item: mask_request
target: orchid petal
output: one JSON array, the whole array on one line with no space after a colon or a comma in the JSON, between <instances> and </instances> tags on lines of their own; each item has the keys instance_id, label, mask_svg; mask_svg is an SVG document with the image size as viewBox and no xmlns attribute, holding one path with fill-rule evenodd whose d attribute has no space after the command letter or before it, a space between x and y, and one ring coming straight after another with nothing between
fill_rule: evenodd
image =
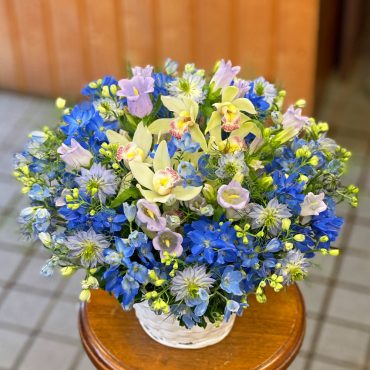
<instances>
[{"instance_id":1,"label":"orchid petal","mask_svg":"<svg viewBox=\"0 0 370 370\"><path fill-rule=\"evenodd\" d=\"M222 102L233 102L233 101L239 92L239 89L235 86L228 86L224 88L222 94Z\"/></svg>"},{"instance_id":2,"label":"orchid petal","mask_svg":"<svg viewBox=\"0 0 370 370\"><path fill-rule=\"evenodd\" d=\"M191 129L189 130L193 141L194 141L200 144L201 148L205 151L207 151L207 143L205 138L201 130L200 129L198 124L195 124L189 128Z\"/></svg>"},{"instance_id":3,"label":"orchid petal","mask_svg":"<svg viewBox=\"0 0 370 370\"><path fill-rule=\"evenodd\" d=\"M236 106L239 110L244 111L251 114L256 114L257 112L253 104L249 99L244 98L240 98L233 101L232 104Z\"/></svg>"},{"instance_id":4,"label":"orchid petal","mask_svg":"<svg viewBox=\"0 0 370 370\"><path fill-rule=\"evenodd\" d=\"M148 128L144 126L142 122L140 122L137 127L132 141L136 144L144 151L145 155L147 155L151 148L152 144L152 135L148 129Z\"/></svg>"},{"instance_id":5,"label":"orchid petal","mask_svg":"<svg viewBox=\"0 0 370 370\"><path fill-rule=\"evenodd\" d=\"M161 203L165 203L173 196L172 194L164 195L162 196L155 192L150 190L146 190L142 189L140 185L137 186L141 193L145 198L147 200L150 202L154 203L158 202Z\"/></svg>"},{"instance_id":6,"label":"orchid petal","mask_svg":"<svg viewBox=\"0 0 370 370\"><path fill-rule=\"evenodd\" d=\"M176 199L180 200L181 201L188 201L194 198L201 192L203 186L197 187L188 186L185 188L181 186L178 186L173 189L172 194L175 195Z\"/></svg>"},{"instance_id":7,"label":"orchid petal","mask_svg":"<svg viewBox=\"0 0 370 370\"><path fill-rule=\"evenodd\" d=\"M159 170L164 169L171 166L169 152L168 154L168 149L166 141L162 140L158 146L153 160L153 167L155 172Z\"/></svg>"},{"instance_id":8,"label":"orchid petal","mask_svg":"<svg viewBox=\"0 0 370 370\"><path fill-rule=\"evenodd\" d=\"M243 138L249 134L249 133L253 133L256 137L261 137L261 131L256 124L252 121L247 121L242 124L240 128L235 130L231 132L230 137L230 138L233 137L237 136L238 137Z\"/></svg>"},{"instance_id":9,"label":"orchid petal","mask_svg":"<svg viewBox=\"0 0 370 370\"><path fill-rule=\"evenodd\" d=\"M198 115L199 108L197 103L191 99L189 98L184 97L183 100L185 104L186 109L185 110L189 111L191 119L195 122L196 119Z\"/></svg>"},{"instance_id":10,"label":"orchid petal","mask_svg":"<svg viewBox=\"0 0 370 370\"><path fill-rule=\"evenodd\" d=\"M151 133L152 134L159 135L160 133L164 134L169 132L170 128L170 124L173 119L169 118L161 118L163 119L158 119L152 122L148 127L148 128Z\"/></svg>"},{"instance_id":11,"label":"orchid petal","mask_svg":"<svg viewBox=\"0 0 370 370\"><path fill-rule=\"evenodd\" d=\"M221 116L219 112L218 111L214 111L211 116L207 124L207 126L205 130L205 134L206 133L221 125Z\"/></svg>"},{"instance_id":12,"label":"orchid petal","mask_svg":"<svg viewBox=\"0 0 370 370\"><path fill-rule=\"evenodd\" d=\"M130 163L130 167L132 174L137 181L146 188L151 189L153 188L153 179L154 173L148 167L148 166L140 162L132 161Z\"/></svg>"},{"instance_id":13,"label":"orchid petal","mask_svg":"<svg viewBox=\"0 0 370 370\"><path fill-rule=\"evenodd\" d=\"M130 141L126 138L126 136L116 132L116 131L111 130L107 130L106 133L106 135L110 144L119 144L123 146L124 146L128 145Z\"/></svg>"},{"instance_id":14,"label":"orchid petal","mask_svg":"<svg viewBox=\"0 0 370 370\"><path fill-rule=\"evenodd\" d=\"M164 106L169 110L175 113L176 113L177 116L180 112L185 110L185 106L184 102L180 99L175 97L169 96L161 96L161 100L162 100Z\"/></svg>"}]
</instances>

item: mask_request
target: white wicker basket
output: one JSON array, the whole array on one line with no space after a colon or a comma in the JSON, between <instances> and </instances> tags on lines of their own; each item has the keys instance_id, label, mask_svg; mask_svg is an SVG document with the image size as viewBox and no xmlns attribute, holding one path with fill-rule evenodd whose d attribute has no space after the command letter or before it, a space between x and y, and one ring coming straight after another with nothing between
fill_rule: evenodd
<instances>
[{"instance_id":1,"label":"white wicker basket","mask_svg":"<svg viewBox=\"0 0 370 370\"><path fill-rule=\"evenodd\" d=\"M186 329L185 327L181 327L176 319L172 316L155 314L149 307L146 301L135 305L134 306L136 315L144 331L154 340L162 344L170 347L188 349L194 349L201 348L215 344L221 341L228 335L232 328L235 320L235 315L233 315L228 322L223 322L217 327L213 324L209 323L205 329L195 326L191 329Z\"/></svg>"}]
</instances>

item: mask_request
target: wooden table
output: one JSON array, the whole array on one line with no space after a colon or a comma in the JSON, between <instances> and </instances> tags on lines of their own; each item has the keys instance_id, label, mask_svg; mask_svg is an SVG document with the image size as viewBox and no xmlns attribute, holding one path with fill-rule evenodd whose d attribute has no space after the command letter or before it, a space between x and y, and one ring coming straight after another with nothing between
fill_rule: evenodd
<instances>
[{"instance_id":1,"label":"wooden table","mask_svg":"<svg viewBox=\"0 0 370 370\"><path fill-rule=\"evenodd\" d=\"M88 355L98 369L131 370L190 370L227 369L231 370L264 369L286 369L296 356L298 352L304 336L305 320L305 311L303 299L297 286L293 285L286 290L276 294L271 291L267 292L268 302L264 304L257 303L254 298L250 298L250 306L244 313L242 317L237 318L233 329L228 337L218 344L201 349L173 349L159 344L148 337L141 328L133 311L125 312L116 300L103 291L95 291L89 304L81 304L79 316L79 325L81 340Z\"/></svg>"}]
</instances>

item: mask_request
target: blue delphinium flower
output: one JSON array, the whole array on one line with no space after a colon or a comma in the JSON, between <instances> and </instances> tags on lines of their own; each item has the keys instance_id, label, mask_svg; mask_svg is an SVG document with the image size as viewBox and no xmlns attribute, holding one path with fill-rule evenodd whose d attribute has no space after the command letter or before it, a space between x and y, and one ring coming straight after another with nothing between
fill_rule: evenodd
<instances>
[{"instance_id":1,"label":"blue delphinium flower","mask_svg":"<svg viewBox=\"0 0 370 370\"><path fill-rule=\"evenodd\" d=\"M107 86L108 88L112 85L117 85L117 81L114 77L110 76L106 76L101 80L93 81L89 83L82 89L81 93L86 96L90 97L92 99L99 98L101 91L104 86Z\"/></svg>"},{"instance_id":2,"label":"blue delphinium flower","mask_svg":"<svg viewBox=\"0 0 370 370\"><path fill-rule=\"evenodd\" d=\"M37 201L43 201L51 195L50 192L49 188L45 187L43 187L39 184L34 184L28 194L31 199Z\"/></svg>"},{"instance_id":3,"label":"blue delphinium flower","mask_svg":"<svg viewBox=\"0 0 370 370\"><path fill-rule=\"evenodd\" d=\"M95 231L100 232L104 230L108 230L112 233L114 233L121 230L124 222L126 221L126 216L121 214L117 214L115 210L107 208L102 210L93 217L92 224Z\"/></svg>"},{"instance_id":4,"label":"blue delphinium flower","mask_svg":"<svg viewBox=\"0 0 370 370\"><path fill-rule=\"evenodd\" d=\"M82 167L80 176L76 178L76 181L82 190L88 194L93 197L97 197L103 203L105 203L107 196L111 196L116 194L117 184L117 179L113 171L107 169L99 163L94 163L89 170Z\"/></svg>"},{"instance_id":5,"label":"blue delphinium flower","mask_svg":"<svg viewBox=\"0 0 370 370\"><path fill-rule=\"evenodd\" d=\"M136 262L133 262L130 266L128 272L128 274L134 278L137 281L142 284L146 281L148 273L148 269L144 266Z\"/></svg>"},{"instance_id":6,"label":"blue delphinium flower","mask_svg":"<svg viewBox=\"0 0 370 370\"><path fill-rule=\"evenodd\" d=\"M140 285L139 284L131 275L127 274L123 277L123 278L121 283L123 292L122 293L123 298L122 299L122 307L126 310L127 310L131 309L134 302L135 297L137 294L139 290Z\"/></svg>"},{"instance_id":7,"label":"blue delphinium flower","mask_svg":"<svg viewBox=\"0 0 370 370\"><path fill-rule=\"evenodd\" d=\"M79 258L83 267L88 268L92 268L96 266L98 262L103 264L104 260L103 253L104 249L109 248L109 243L106 239L104 235L96 233L92 228L87 231L80 231L68 237L66 241L66 245L69 250L69 256L73 258Z\"/></svg>"},{"instance_id":8,"label":"blue delphinium flower","mask_svg":"<svg viewBox=\"0 0 370 370\"><path fill-rule=\"evenodd\" d=\"M228 293L236 295L242 295L243 293L240 286L240 282L243 280L243 276L241 272L239 271L234 271L234 267L232 266L227 266L224 271L221 278L221 283L220 285L222 289Z\"/></svg>"},{"instance_id":9,"label":"blue delphinium flower","mask_svg":"<svg viewBox=\"0 0 370 370\"><path fill-rule=\"evenodd\" d=\"M201 186L202 184L202 180L200 176L196 174L196 172L194 166L189 162L181 161L179 165L178 166L177 171L181 178L184 180L183 185L184 187L189 186Z\"/></svg>"},{"instance_id":10,"label":"blue delphinium flower","mask_svg":"<svg viewBox=\"0 0 370 370\"><path fill-rule=\"evenodd\" d=\"M163 73L153 73L152 77L154 78L154 92L153 90L154 106L155 106L157 101L160 96L165 96L169 95L168 88L167 90L167 85L174 80L174 77ZM158 112L158 117L163 118L169 118L171 115L167 108L162 105Z\"/></svg>"},{"instance_id":11,"label":"blue delphinium flower","mask_svg":"<svg viewBox=\"0 0 370 370\"><path fill-rule=\"evenodd\" d=\"M131 266L132 263L130 258L134 253L135 247L128 243L129 242L119 237L115 237L115 249L111 248L105 249L104 254L104 258L105 262L112 266L116 266L122 264L126 266L126 267Z\"/></svg>"},{"instance_id":12,"label":"blue delphinium flower","mask_svg":"<svg viewBox=\"0 0 370 370\"><path fill-rule=\"evenodd\" d=\"M196 142L192 141L192 137L191 136L188 132L183 135L181 139L172 138L175 144L178 149L185 152L194 153L198 151L200 147L200 144Z\"/></svg>"},{"instance_id":13,"label":"blue delphinium flower","mask_svg":"<svg viewBox=\"0 0 370 370\"><path fill-rule=\"evenodd\" d=\"M270 108L271 105L277 94L276 89L274 85L266 81L263 77L260 77L251 82L249 90L245 96L247 98L251 101L257 110L263 112Z\"/></svg>"}]
</instances>

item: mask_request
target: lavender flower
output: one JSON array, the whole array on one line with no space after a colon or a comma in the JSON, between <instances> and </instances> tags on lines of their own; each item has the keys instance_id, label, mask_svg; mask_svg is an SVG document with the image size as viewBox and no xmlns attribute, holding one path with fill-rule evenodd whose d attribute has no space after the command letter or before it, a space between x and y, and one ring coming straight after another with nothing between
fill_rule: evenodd
<instances>
[{"instance_id":1,"label":"lavender flower","mask_svg":"<svg viewBox=\"0 0 370 370\"><path fill-rule=\"evenodd\" d=\"M236 78L234 80L234 87L235 85L238 89L239 90L237 96L236 94L236 98L243 98L249 91L251 87L251 85L250 81L245 80Z\"/></svg>"},{"instance_id":2,"label":"lavender flower","mask_svg":"<svg viewBox=\"0 0 370 370\"><path fill-rule=\"evenodd\" d=\"M182 241L183 243L183 238L181 234L172 231L168 228L163 229L165 230L160 231L157 235L153 240L153 246L155 249L160 251L161 258L165 257L164 256L164 252L168 252L170 255L175 254L179 257L183 253Z\"/></svg>"},{"instance_id":3,"label":"lavender flower","mask_svg":"<svg viewBox=\"0 0 370 370\"><path fill-rule=\"evenodd\" d=\"M81 188L88 194L93 197L97 196L103 204L105 203L107 195L108 196L116 194L117 186L117 180L115 175L113 171L109 170L104 167L99 163L94 163L89 170L85 169L81 169L81 176L77 177L76 181Z\"/></svg>"},{"instance_id":4,"label":"lavender flower","mask_svg":"<svg viewBox=\"0 0 370 370\"><path fill-rule=\"evenodd\" d=\"M212 78L211 83L213 82L214 84L214 90L219 90L217 89L223 88L230 85L230 84L234 78L239 72L241 68L239 67L241 66L235 66L233 67L231 62L230 60L226 62L222 59L220 63L216 72Z\"/></svg>"},{"instance_id":5,"label":"lavender flower","mask_svg":"<svg viewBox=\"0 0 370 370\"><path fill-rule=\"evenodd\" d=\"M138 66L132 68L132 73L134 77L138 76L145 77L151 77L153 72L153 67L149 65L147 65L147 66L143 68Z\"/></svg>"},{"instance_id":6,"label":"lavender flower","mask_svg":"<svg viewBox=\"0 0 370 370\"><path fill-rule=\"evenodd\" d=\"M86 268L92 268L96 266L98 262L100 263L104 263L103 250L109 247L109 243L102 234L97 234L92 228L87 231L80 231L73 235L68 237L66 241L66 245L69 250L69 257L74 258L80 258L82 266Z\"/></svg>"},{"instance_id":7,"label":"lavender flower","mask_svg":"<svg viewBox=\"0 0 370 370\"><path fill-rule=\"evenodd\" d=\"M318 216L319 214L327 209L327 206L323 200L325 197L325 195L322 191L320 194L316 195L311 192L309 192L305 197L303 203L301 203L301 211L300 215L305 217L306 216Z\"/></svg>"},{"instance_id":8,"label":"lavender flower","mask_svg":"<svg viewBox=\"0 0 370 370\"><path fill-rule=\"evenodd\" d=\"M160 231L164 229L166 225L166 218L162 217L158 206L154 203L152 203L144 199L140 199L137 203L137 218L140 223L145 224L147 229L151 231Z\"/></svg>"},{"instance_id":9,"label":"lavender flower","mask_svg":"<svg viewBox=\"0 0 370 370\"><path fill-rule=\"evenodd\" d=\"M135 205L129 205L126 201L123 205L124 214L129 222L133 222L133 221L135 218L137 211L137 209Z\"/></svg>"},{"instance_id":10,"label":"lavender flower","mask_svg":"<svg viewBox=\"0 0 370 370\"><path fill-rule=\"evenodd\" d=\"M298 132L304 127L309 125L309 118L301 115L302 109L298 108L296 109L295 110L293 105L291 105L284 114L283 117L282 125L284 129L289 129L289 128L297 130Z\"/></svg>"},{"instance_id":11,"label":"lavender flower","mask_svg":"<svg viewBox=\"0 0 370 370\"><path fill-rule=\"evenodd\" d=\"M63 143L57 150L60 155L62 160L68 165L73 168L78 170L82 167L88 167L93 157L90 151L83 148L76 140L72 138L70 147Z\"/></svg>"},{"instance_id":12,"label":"lavender flower","mask_svg":"<svg viewBox=\"0 0 370 370\"><path fill-rule=\"evenodd\" d=\"M284 204L280 204L276 198L271 199L265 208L260 205L255 203L251 204L251 210L248 215L252 220L251 225L253 229L261 227L266 227L269 232L273 235L277 235L278 232L281 228L282 219L291 217L292 215L289 211L288 207Z\"/></svg>"},{"instance_id":13,"label":"lavender flower","mask_svg":"<svg viewBox=\"0 0 370 370\"><path fill-rule=\"evenodd\" d=\"M151 77L144 77L140 75L136 75L131 80L125 79L120 80L118 83L121 89L117 91L117 96L122 96L127 98L128 109L131 114L140 118L142 118L149 114L152 110L153 106L150 97L149 93L154 92L154 79Z\"/></svg>"},{"instance_id":14,"label":"lavender flower","mask_svg":"<svg viewBox=\"0 0 370 370\"><path fill-rule=\"evenodd\" d=\"M243 188L240 183L236 181L232 181L227 185L222 185L219 189L217 195L217 200L219 205L226 209L231 208L235 210L241 210L245 208L249 201L249 191Z\"/></svg>"},{"instance_id":15,"label":"lavender flower","mask_svg":"<svg viewBox=\"0 0 370 370\"><path fill-rule=\"evenodd\" d=\"M175 296L177 301L188 299L192 299L197 298L200 289L205 290L208 294L210 289L215 281L211 276L211 274L207 273L206 268L203 264L202 266L187 267L182 271L177 271L175 277L172 279L170 291Z\"/></svg>"}]
</instances>

